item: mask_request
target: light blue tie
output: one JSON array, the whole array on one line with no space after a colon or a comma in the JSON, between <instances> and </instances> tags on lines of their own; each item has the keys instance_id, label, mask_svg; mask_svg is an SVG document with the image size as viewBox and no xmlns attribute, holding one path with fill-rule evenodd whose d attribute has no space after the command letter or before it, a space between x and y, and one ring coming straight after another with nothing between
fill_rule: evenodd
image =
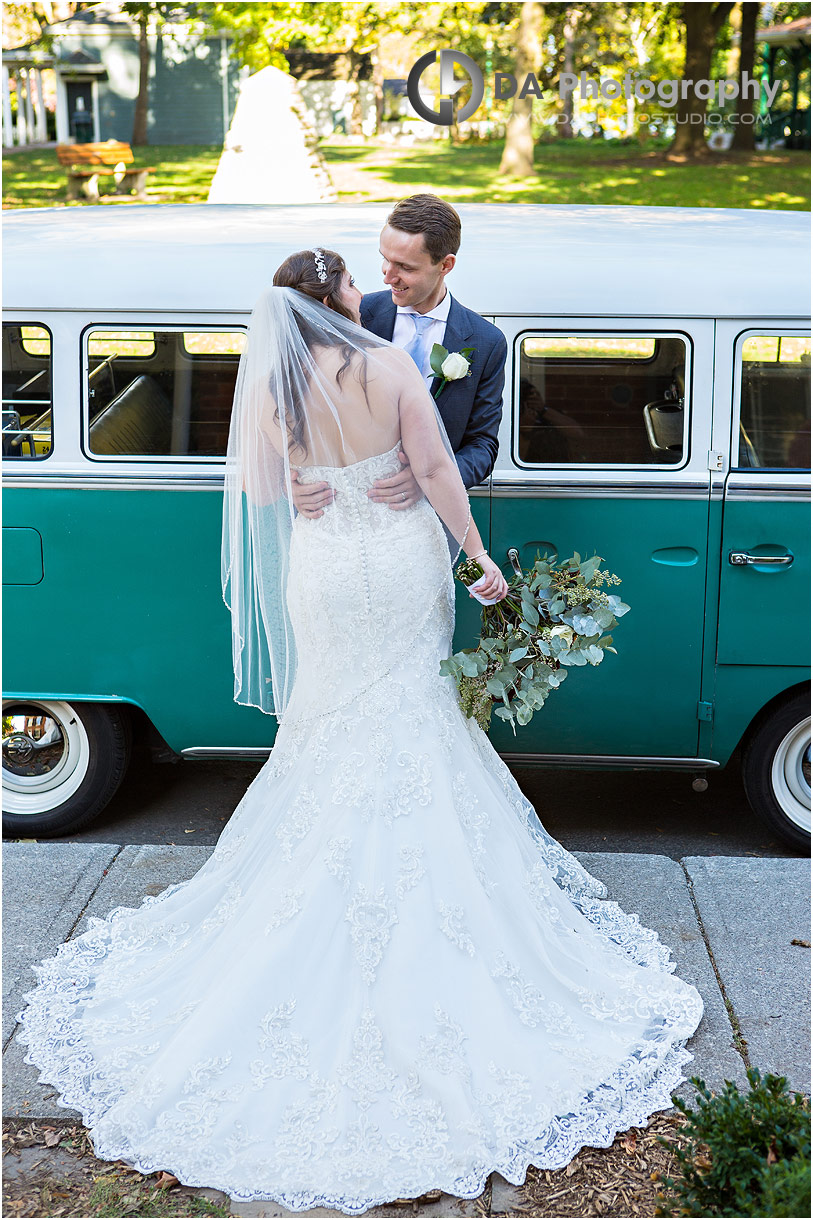
<instances>
[{"instance_id":1,"label":"light blue tie","mask_svg":"<svg viewBox=\"0 0 813 1220\"><path fill-rule=\"evenodd\" d=\"M431 317L414 313L409 315L415 326L415 335L404 349L414 360L419 370L423 375L424 357L424 337L425 333L435 320Z\"/></svg>"}]
</instances>

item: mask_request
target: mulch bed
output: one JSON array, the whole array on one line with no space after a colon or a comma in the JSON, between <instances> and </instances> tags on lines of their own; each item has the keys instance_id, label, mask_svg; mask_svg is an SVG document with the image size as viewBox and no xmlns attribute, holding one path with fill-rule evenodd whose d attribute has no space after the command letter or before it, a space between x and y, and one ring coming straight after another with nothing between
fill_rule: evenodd
<instances>
[{"instance_id":1,"label":"mulch bed","mask_svg":"<svg viewBox=\"0 0 813 1220\"><path fill-rule=\"evenodd\" d=\"M656 1115L645 1128L633 1127L617 1136L609 1149L583 1148L563 1170L543 1171L530 1167L524 1189L529 1203L523 1214L559 1217L611 1216L616 1217L656 1216L656 1197L662 1190L660 1175L678 1176L678 1163L672 1151L659 1143L656 1137L660 1136L674 1145L685 1143L680 1133L688 1120L681 1113Z\"/></svg>"},{"instance_id":2,"label":"mulch bed","mask_svg":"<svg viewBox=\"0 0 813 1220\"><path fill-rule=\"evenodd\" d=\"M88 1134L84 1126L56 1121L8 1120L4 1121L3 1144L4 1156L3 1215L18 1220L29 1217L229 1216L229 1201L217 1192L182 1186L170 1173L143 1175L121 1163L96 1160ZM560 1217L655 1217L661 1175L675 1174L678 1165L672 1152L657 1141L659 1134L673 1145L679 1141L686 1118L678 1112L656 1115L645 1128L634 1127L618 1135L609 1149L583 1148L565 1168L551 1172L530 1168L524 1186L516 1191L517 1203L502 1211L491 1181L473 1205L482 1216L498 1215ZM422 1201L397 1209L403 1215L423 1213ZM426 1212L438 1214L428 1197Z\"/></svg>"}]
</instances>

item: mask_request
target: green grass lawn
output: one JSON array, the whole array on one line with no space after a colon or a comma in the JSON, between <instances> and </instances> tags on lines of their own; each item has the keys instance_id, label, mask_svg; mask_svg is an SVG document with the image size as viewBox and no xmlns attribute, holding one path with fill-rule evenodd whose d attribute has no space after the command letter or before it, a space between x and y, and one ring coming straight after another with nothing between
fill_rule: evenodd
<instances>
[{"instance_id":1,"label":"green grass lawn","mask_svg":"<svg viewBox=\"0 0 813 1220\"><path fill-rule=\"evenodd\" d=\"M187 203L204 202L222 150L220 144L205 146L153 146L137 149L134 164L154 166L156 171L148 178L147 191L149 201L159 203ZM27 151L3 156L3 208L66 206L99 206L86 201L67 201L67 177L65 168L59 164L55 150L48 149L41 151ZM122 198L102 195L102 203L118 206L126 205ZM114 187L113 178L100 178L100 190L110 192Z\"/></svg>"},{"instance_id":2,"label":"green grass lawn","mask_svg":"<svg viewBox=\"0 0 813 1220\"><path fill-rule=\"evenodd\" d=\"M378 144L355 145L323 141L322 150L341 200L391 201L415 191L433 190L453 202L515 202L519 203L598 204L806 209L810 206L810 162L808 153L782 150L750 154L717 154L706 163L682 163L670 160L665 150L643 151L637 146L610 142L564 141L536 144L534 177L512 182L498 177L501 143L454 147L440 141L407 149Z\"/></svg>"},{"instance_id":3,"label":"green grass lawn","mask_svg":"<svg viewBox=\"0 0 813 1220\"><path fill-rule=\"evenodd\" d=\"M391 201L420 190L431 190L454 202L570 203L757 208L804 210L810 207L810 163L808 153L779 150L750 154L718 154L704 163L681 163L670 159L664 149L642 150L638 145L593 141L561 141L537 144L534 176L517 182L498 178L501 143L451 146L444 140L410 147L394 146L378 141L355 142L338 139L322 142L321 148L341 202ZM147 187L149 201L159 203L204 202L221 152L219 145L203 146L155 146L137 150L136 163L156 166ZM83 201L67 204L65 172L52 149L36 152L22 152L4 156L3 207L8 208L54 206L94 206ZM128 206L120 197L102 196L105 206ZM112 189L112 179L101 180L102 191Z\"/></svg>"}]
</instances>

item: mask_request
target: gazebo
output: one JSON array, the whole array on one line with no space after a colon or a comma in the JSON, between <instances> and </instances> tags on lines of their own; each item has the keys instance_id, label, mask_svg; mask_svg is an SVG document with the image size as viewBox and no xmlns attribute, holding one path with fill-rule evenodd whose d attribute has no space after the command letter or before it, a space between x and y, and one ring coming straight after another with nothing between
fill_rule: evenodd
<instances>
[{"instance_id":1,"label":"gazebo","mask_svg":"<svg viewBox=\"0 0 813 1220\"><path fill-rule=\"evenodd\" d=\"M43 85L43 71L54 68L54 56L35 46L28 46L2 52L2 141L4 147L37 143L45 143L48 139L45 97ZM11 85L12 79L15 87L17 110L15 124L11 101Z\"/></svg>"},{"instance_id":2,"label":"gazebo","mask_svg":"<svg viewBox=\"0 0 813 1220\"><path fill-rule=\"evenodd\" d=\"M53 54L33 45L2 51L3 81L3 147L47 143L48 136L43 73L53 73L50 96L55 96L56 139L62 143L99 139L99 109L97 83L108 79L108 73L97 56L78 50L59 49ZM11 83L13 79L17 102L16 124L11 107ZM75 127L78 115L87 115L84 132Z\"/></svg>"},{"instance_id":3,"label":"gazebo","mask_svg":"<svg viewBox=\"0 0 813 1220\"><path fill-rule=\"evenodd\" d=\"M763 90L760 116L762 135L771 141L784 139L785 147L795 149L810 149L810 106L799 108L799 88L801 76L807 71L809 78L811 59L811 16L805 16L786 23L757 30L756 41L763 45L762 76L766 85L771 83L781 74L785 79L785 72L777 72L780 67L786 69L791 96L791 106L783 111L768 111Z\"/></svg>"}]
</instances>

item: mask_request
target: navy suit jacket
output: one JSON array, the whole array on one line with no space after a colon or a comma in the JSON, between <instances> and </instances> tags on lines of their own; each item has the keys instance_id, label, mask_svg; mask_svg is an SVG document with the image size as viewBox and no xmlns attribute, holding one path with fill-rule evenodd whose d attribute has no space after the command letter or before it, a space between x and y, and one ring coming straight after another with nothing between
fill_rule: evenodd
<instances>
[{"instance_id":1,"label":"navy suit jacket","mask_svg":"<svg viewBox=\"0 0 813 1220\"><path fill-rule=\"evenodd\" d=\"M447 382L435 401L456 456L463 483L468 488L474 487L488 477L496 460L507 350L506 340L502 332L475 312L464 307L452 297L442 345L450 352L472 347L470 375L455 381ZM397 310L389 290L364 295L361 305L361 322L368 330L382 338L392 340ZM441 383L436 376L431 387L433 397Z\"/></svg>"}]
</instances>

